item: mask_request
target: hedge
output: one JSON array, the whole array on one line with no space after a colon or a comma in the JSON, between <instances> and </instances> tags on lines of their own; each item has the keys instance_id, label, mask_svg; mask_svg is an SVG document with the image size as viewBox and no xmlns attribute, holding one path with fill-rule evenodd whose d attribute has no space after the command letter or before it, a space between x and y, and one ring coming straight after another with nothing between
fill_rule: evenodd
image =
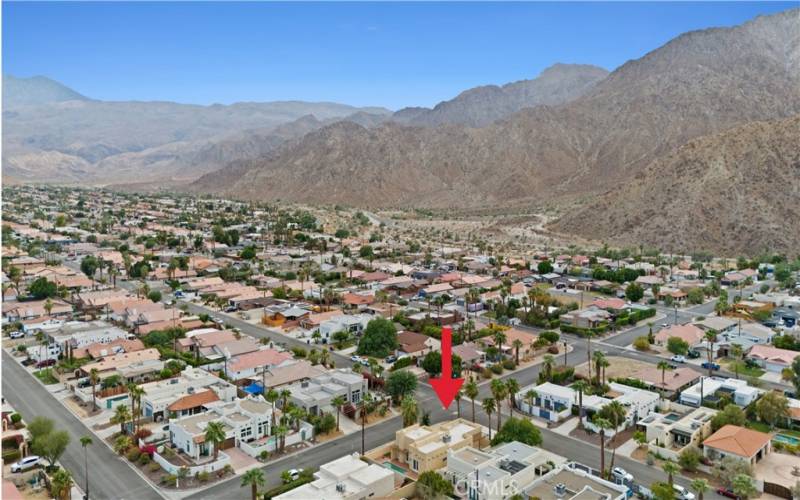
<instances>
[{"instance_id":1,"label":"hedge","mask_svg":"<svg viewBox=\"0 0 800 500\"><path fill-rule=\"evenodd\" d=\"M563 324L559 327L563 333L570 333L575 334L581 337L585 337L589 334L592 334L594 336L600 335L604 333L608 330L608 325L602 325L596 328L582 328L573 326L571 325Z\"/></svg>"},{"instance_id":2,"label":"hedge","mask_svg":"<svg viewBox=\"0 0 800 500\"><path fill-rule=\"evenodd\" d=\"M390 371L396 371L396 370L410 366L414 363L414 359L409 356L405 357L399 359L391 366Z\"/></svg>"},{"instance_id":3,"label":"hedge","mask_svg":"<svg viewBox=\"0 0 800 500\"><path fill-rule=\"evenodd\" d=\"M282 485L274 488L268 491L264 495L264 499L269 500L274 497L282 494L312 481L316 479L312 476L308 477L301 477L294 481Z\"/></svg>"}]
</instances>

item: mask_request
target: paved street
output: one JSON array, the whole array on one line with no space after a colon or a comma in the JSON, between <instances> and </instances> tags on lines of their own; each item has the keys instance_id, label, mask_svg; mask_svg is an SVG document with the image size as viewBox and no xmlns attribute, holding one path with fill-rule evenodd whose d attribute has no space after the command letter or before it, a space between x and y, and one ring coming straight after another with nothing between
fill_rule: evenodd
<instances>
[{"instance_id":1,"label":"paved street","mask_svg":"<svg viewBox=\"0 0 800 500\"><path fill-rule=\"evenodd\" d=\"M84 486L84 453L79 441L80 437L90 435L90 431L71 413L61 404L22 367L7 353L3 350L2 377L3 397L28 421L37 416L46 416L54 420L57 429L67 430L71 437L70 444L61 459L61 463L72 475L75 481L82 487ZM90 474L90 498L105 499L142 500L163 498L121 458L116 455L95 435L91 435L94 441L88 454Z\"/></svg>"}]
</instances>

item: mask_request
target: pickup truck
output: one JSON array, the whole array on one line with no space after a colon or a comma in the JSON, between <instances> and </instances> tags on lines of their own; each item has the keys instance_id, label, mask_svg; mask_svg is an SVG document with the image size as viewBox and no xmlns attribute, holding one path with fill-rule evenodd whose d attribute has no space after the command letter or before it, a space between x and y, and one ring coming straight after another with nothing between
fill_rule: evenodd
<instances>
[{"instance_id":1,"label":"pickup truck","mask_svg":"<svg viewBox=\"0 0 800 500\"><path fill-rule=\"evenodd\" d=\"M711 369L712 371L716 371L720 370L720 365L716 363L710 362L703 362L700 366L704 369Z\"/></svg>"}]
</instances>

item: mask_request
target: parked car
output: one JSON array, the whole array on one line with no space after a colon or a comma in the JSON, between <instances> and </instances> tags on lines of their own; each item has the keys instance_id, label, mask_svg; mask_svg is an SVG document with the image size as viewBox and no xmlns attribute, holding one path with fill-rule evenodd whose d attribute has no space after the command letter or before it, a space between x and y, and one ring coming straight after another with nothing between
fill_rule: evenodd
<instances>
[{"instance_id":1,"label":"parked car","mask_svg":"<svg viewBox=\"0 0 800 500\"><path fill-rule=\"evenodd\" d=\"M695 500L695 496L694 493L690 492L683 487L677 484L673 484L673 488L675 492L675 498L678 500Z\"/></svg>"},{"instance_id":2,"label":"parked car","mask_svg":"<svg viewBox=\"0 0 800 500\"><path fill-rule=\"evenodd\" d=\"M229 313L234 312L238 310L238 308L237 306L229 305L231 306L227 306L224 310L224 312Z\"/></svg>"},{"instance_id":3,"label":"parked car","mask_svg":"<svg viewBox=\"0 0 800 500\"><path fill-rule=\"evenodd\" d=\"M46 359L40 361L36 363L35 368L43 368L53 366L57 363L55 359Z\"/></svg>"},{"instance_id":4,"label":"parked car","mask_svg":"<svg viewBox=\"0 0 800 500\"><path fill-rule=\"evenodd\" d=\"M624 469L620 467L614 467L612 470L612 475L616 478L624 482L630 482L634 480L633 475L629 473Z\"/></svg>"},{"instance_id":5,"label":"parked car","mask_svg":"<svg viewBox=\"0 0 800 500\"><path fill-rule=\"evenodd\" d=\"M698 351L694 350L689 350L687 354L690 360L691 359L695 359L700 357L700 353Z\"/></svg>"},{"instance_id":6,"label":"parked car","mask_svg":"<svg viewBox=\"0 0 800 500\"><path fill-rule=\"evenodd\" d=\"M300 475L303 471L303 469L291 469L288 471L288 476L290 479L290 481L294 481L298 479Z\"/></svg>"},{"instance_id":7,"label":"parked car","mask_svg":"<svg viewBox=\"0 0 800 500\"><path fill-rule=\"evenodd\" d=\"M357 355L351 355L350 360L351 361L355 363L360 363L361 359L361 357Z\"/></svg>"},{"instance_id":8,"label":"parked car","mask_svg":"<svg viewBox=\"0 0 800 500\"><path fill-rule=\"evenodd\" d=\"M392 355L390 355L385 358L385 362L388 363L393 363L397 360L396 356Z\"/></svg>"},{"instance_id":9,"label":"parked car","mask_svg":"<svg viewBox=\"0 0 800 500\"><path fill-rule=\"evenodd\" d=\"M24 332L20 331L13 331L9 333L9 337L12 339L17 339L22 338L25 336Z\"/></svg>"},{"instance_id":10,"label":"parked car","mask_svg":"<svg viewBox=\"0 0 800 500\"><path fill-rule=\"evenodd\" d=\"M31 469L39 465L40 461L40 457L35 455L31 455L26 457L11 465L11 472L16 473Z\"/></svg>"},{"instance_id":11,"label":"parked car","mask_svg":"<svg viewBox=\"0 0 800 500\"><path fill-rule=\"evenodd\" d=\"M173 295L176 299L180 299L185 297L185 294L180 290L176 290Z\"/></svg>"},{"instance_id":12,"label":"parked car","mask_svg":"<svg viewBox=\"0 0 800 500\"><path fill-rule=\"evenodd\" d=\"M684 363L687 361L686 360L685 356L681 355L675 355L671 357L670 360L677 363Z\"/></svg>"},{"instance_id":13,"label":"parked car","mask_svg":"<svg viewBox=\"0 0 800 500\"><path fill-rule=\"evenodd\" d=\"M669 323L662 323L661 326L663 328L668 328L670 326Z\"/></svg>"},{"instance_id":14,"label":"parked car","mask_svg":"<svg viewBox=\"0 0 800 500\"><path fill-rule=\"evenodd\" d=\"M720 487L716 491L717 494L721 496L738 500L741 498L732 491L728 489Z\"/></svg>"},{"instance_id":15,"label":"parked car","mask_svg":"<svg viewBox=\"0 0 800 500\"><path fill-rule=\"evenodd\" d=\"M705 369L710 369L714 371L720 370L720 365L716 363L710 362L702 362L701 367Z\"/></svg>"}]
</instances>

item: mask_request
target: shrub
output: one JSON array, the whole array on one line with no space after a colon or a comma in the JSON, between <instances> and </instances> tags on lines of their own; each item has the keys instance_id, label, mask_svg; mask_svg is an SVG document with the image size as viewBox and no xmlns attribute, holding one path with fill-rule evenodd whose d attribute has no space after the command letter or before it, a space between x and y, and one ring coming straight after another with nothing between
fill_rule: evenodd
<instances>
[{"instance_id":1,"label":"shrub","mask_svg":"<svg viewBox=\"0 0 800 500\"><path fill-rule=\"evenodd\" d=\"M130 462L134 462L138 461L141 455L141 453L138 449L134 448L131 449L131 450L127 452L126 457Z\"/></svg>"},{"instance_id":2,"label":"shrub","mask_svg":"<svg viewBox=\"0 0 800 500\"><path fill-rule=\"evenodd\" d=\"M164 474L166 475L162 475L160 482L163 484L170 485L174 485L177 479L177 476L172 474Z\"/></svg>"},{"instance_id":3,"label":"shrub","mask_svg":"<svg viewBox=\"0 0 800 500\"><path fill-rule=\"evenodd\" d=\"M557 345L552 345L548 347L548 353L553 354L557 354L559 353L559 349Z\"/></svg>"},{"instance_id":4,"label":"shrub","mask_svg":"<svg viewBox=\"0 0 800 500\"><path fill-rule=\"evenodd\" d=\"M492 365L490 369L494 374L498 374L498 375L503 373L503 367L501 364L497 363Z\"/></svg>"},{"instance_id":5,"label":"shrub","mask_svg":"<svg viewBox=\"0 0 800 500\"><path fill-rule=\"evenodd\" d=\"M545 340L551 344L558 342L560 338L559 334L557 332L551 331L545 331L539 334L539 338L540 338Z\"/></svg>"},{"instance_id":6,"label":"shrub","mask_svg":"<svg viewBox=\"0 0 800 500\"><path fill-rule=\"evenodd\" d=\"M144 440L152 435L152 431L150 429L144 428L140 428L134 435L134 441L137 442L140 440Z\"/></svg>"},{"instance_id":7,"label":"shrub","mask_svg":"<svg viewBox=\"0 0 800 500\"><path fill-rule=\"evenodd\" d=\"M650 349L650 344L647 336L640 336L634 340L633 345L636 350L641 351L646 351Z\"/></svg>"},{"instance_id":8,"label":"shrub","mask_svg":"<svg viewBox=\"0 0 800 500\"><path fill-rule=\"evenodd\" d=\"M145 454L151 458L156 451L156 446L151 444L147 444L140 447L139 452Z\"/></svg>"},{"instance_id":9,"label":"shrub","mask_svg":"<svg viewBox=\"0 0 800 500\"><path fill-rule=\"evenodd\" d=\"M503 368L510 370L514 370L516 366L514 360L510 359L505 359L502 363Z\"/></svg>"},{"instance_id":10,"label":"shrub","mask_svg":"<svg viewBox=\"0 0 800 500\"><path fill-rule=\"evenodd\" d=\"M210 480L210 476L209 472L205 471L201 471L203 472L198 472L196 476L197 480L201 482L202 483L208 482Z\"/></svg>"},{"instance_id":11,"label":"shrub","mask_svg":"<svg viewBox=\"0 0 800 500\"><path fill-rule=\"evenodd\" d=\"M395 371L399 369L407 367L413 364L413 359L409 356L398 359L395 363L394 363L390 369L390 371Z\"/></svg>"},{"instance_id":12,"label":"shrub","mask_svg":"<svg viewBox=\"0 0 800 500\"><path fill-rule=\"evenodd\" d=\"M21 452L17 449L11 449L13 450L3 451L2 456L3 463L10 463L15 461L21 458Z\"/></svg>"},{"instance_id":13,"label":"shrub","mask_svg":"<svg viewBox=\"0 0 800 500\"><path fill-rule=\"evenodd\" d=\"M15 425L21 422L22 418L22 417L19 413L15 413L10 416L11 422Z\"/></svg>"},{"instance_id":14,"label":"shrub","mask_svg":"<svg viewBox=\"0 0 800 500\"><path fill-rule=\"evenodd\" d=\"M153 461L148 465L148 469L149 471L154 473L160 470L162 468L161 467L158 462Z\"/></svg>"},{"instance_id":15,"label":"shrub","mask_svg":"<svg viewBox=\"0 0 800 500\"><path fill-rule=\"evenodd\" d=\"M691 447L681 452L678 458L678 462L682 468L688 471L692 472L696 470L702 456L701 452L695 447Z\"/></svg>"},{"instance_id":16,"label":"shrub","mask_svg":"<svg viewBox=\"0 0 800 500\"><path fill-rule=\"evenodd\" d=\"M492 376L492 370L491 370L488 368L483 368L481 372L481 374L482 378L486 379L490 379Z\"/></svg>"},{"instance_id":17,"label":"shrub","mask_svg":"<svg viewBox=\"0 0 800 500\"><path fill-rule=\"evenodd\" d=\"M145 454L140 454L139 459L138 461L140 465L144 466L149 464L151 461L149 455Z\"/></svg>"}]
</instances>

